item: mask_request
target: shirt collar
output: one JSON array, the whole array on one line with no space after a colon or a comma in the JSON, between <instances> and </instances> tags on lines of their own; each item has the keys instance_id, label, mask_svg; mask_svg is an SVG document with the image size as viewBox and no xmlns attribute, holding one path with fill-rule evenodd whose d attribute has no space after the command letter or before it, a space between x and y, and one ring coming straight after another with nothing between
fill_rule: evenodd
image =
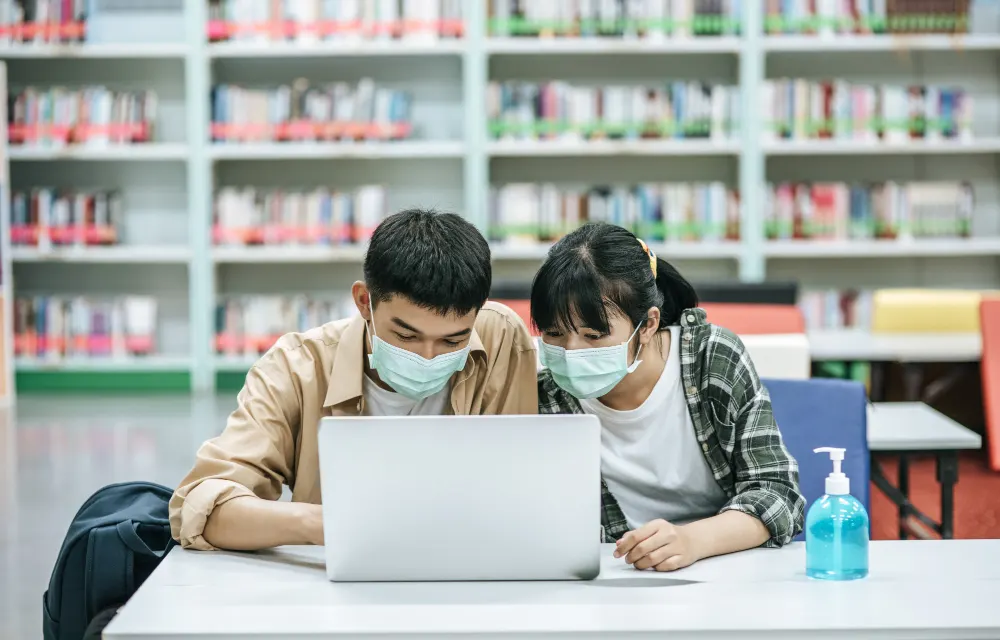
<instances>
[{"instance_id":1,"label":"shirt collar","mask_svg":"<svg viewBox=\"0 0 1000 640\"><path fill-rule=\"evenodd\" d=\"M323 407L332 407L348 401L355 401L362 396L362 388L364 372L365 342L366 321L359 315L352 319L341 335L336 351L333 365L330 375L329 385ZM477 332L474 328L470 337L470 354L485 358L486 350ZM469 358L458 380L465 380L475 365L474 358Z\"/></svg>"}]
</instances>

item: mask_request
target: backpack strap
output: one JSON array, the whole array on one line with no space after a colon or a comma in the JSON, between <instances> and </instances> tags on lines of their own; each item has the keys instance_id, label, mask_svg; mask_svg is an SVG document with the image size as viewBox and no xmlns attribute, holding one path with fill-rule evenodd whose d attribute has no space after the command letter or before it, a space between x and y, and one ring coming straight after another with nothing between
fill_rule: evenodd
<instances>
[{"instance_id":1,"label":"backpack strap","mask_svg":"<svg viewBox=\"0 0 1000 640\"><path fill-rule=\"evenodd\" d=\"M137 533L138 525L130 520L119 522L117 528L118 534L123 542L135 553L162 558L169 549L169 545L161 550L153 550Z\"/></svg>"},{"instance_id":2,"label":"backpack strap","mask_svg":"<svg viewBox=\"0 0 1000 640\"><path fill-rule=\"evenodd\" d=\"M134 552L124 544L116 526L95 527L89 532L83 590L86 620L90 620L103 609L113 604L123 604L134 591Z\"/></svg>"}]
</instances>

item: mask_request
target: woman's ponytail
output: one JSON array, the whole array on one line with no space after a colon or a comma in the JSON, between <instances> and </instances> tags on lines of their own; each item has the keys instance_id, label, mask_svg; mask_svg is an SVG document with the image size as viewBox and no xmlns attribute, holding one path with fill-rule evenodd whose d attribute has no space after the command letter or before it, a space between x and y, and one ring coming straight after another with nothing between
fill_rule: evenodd
<instances>
[{"instance_id":1,"label":"woman's ponytail","mask_svg":"<svg viewBox=\"0 0 1000 640\"><path fill-rule=\"evenodd\" d=\"M657 268L655 281L664 301L661 307L660 329L673 325L679 324L681 315L684 310L698 306L698 297L694 288L676 269L673 265L661 258L656 257Z\"/></svg>"}]
</instances>

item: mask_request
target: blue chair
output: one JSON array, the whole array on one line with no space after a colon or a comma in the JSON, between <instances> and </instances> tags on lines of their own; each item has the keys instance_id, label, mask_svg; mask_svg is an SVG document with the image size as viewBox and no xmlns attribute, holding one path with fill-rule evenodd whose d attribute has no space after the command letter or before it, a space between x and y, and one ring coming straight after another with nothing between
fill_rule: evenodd
<instances>
[{"instance_id":1,"label":"blue chair","mask_svg":"<svg viewBox=\"0 0 1000 640\"><path fill-rule=\"evenodd\" d=\"M833 469L828 455L812 453L814 448L827 446L847 449L842 468L850 479L851 494L863 504L870 514L869 492L870 482L870 458L867 439L867 401L864 386L856 382L816 378L805 380L788 380L766 379L762 381L770 393L774 415L788 449L798 462L800 473L800 487L808 506L825 493L825 479Z\"/></svg>"}]
</instances>

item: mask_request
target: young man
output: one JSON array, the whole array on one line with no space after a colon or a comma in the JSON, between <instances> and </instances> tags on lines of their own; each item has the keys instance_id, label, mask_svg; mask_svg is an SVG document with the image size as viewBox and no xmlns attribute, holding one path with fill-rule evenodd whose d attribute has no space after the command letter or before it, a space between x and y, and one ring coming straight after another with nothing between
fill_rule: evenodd
<instances>
[{"instance_id":1,"label":"young man","mask_svg":"<svg viewBox=\"0 0 1000 640\"><path fill-rule=\"evenodd\" d=\"M375 230L364 260L364 281L353 284L352 295L360 316L332 322L309 331L285 335L251 368L223 434L201 446L194 468L178 487L169 505L172 534L183 546L198 549L252 550L287 544L323 544L317 430L321 417L366 415L537 414L536 348L522 321L505 306L486 302L491 284L490 249L476 228L456 215L409 209L390 217ZM283 484L292 488L292 502L279 502Z\"/></svg>"}]
</instances>

